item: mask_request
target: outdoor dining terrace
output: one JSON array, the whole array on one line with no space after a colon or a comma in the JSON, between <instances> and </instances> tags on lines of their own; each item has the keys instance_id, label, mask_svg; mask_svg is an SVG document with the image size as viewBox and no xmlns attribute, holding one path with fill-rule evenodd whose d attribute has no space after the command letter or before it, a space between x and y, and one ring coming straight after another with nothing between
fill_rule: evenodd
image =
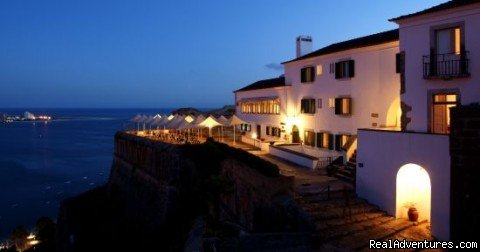
<instances>
[{"instance_id":1,"label":"outdoor dining terrace","mask_svg":"<svg viewBox=\"0 0 480 252\"><path fill-rule=\"evenodd\" d=\"M129 121L131 127L123 131L127 133L147 138L152 140L165 142L175 144L200 144L211 138L219 142L231 142L235 143L240 137L241 133L237 126L247 123L234 115L229 118L222 116L218 117L210 116L206 117L202 115L195 117L191 115L173 115L167 116L157 115L153 116L137 115Z\"/></svg>"}]
</instances>

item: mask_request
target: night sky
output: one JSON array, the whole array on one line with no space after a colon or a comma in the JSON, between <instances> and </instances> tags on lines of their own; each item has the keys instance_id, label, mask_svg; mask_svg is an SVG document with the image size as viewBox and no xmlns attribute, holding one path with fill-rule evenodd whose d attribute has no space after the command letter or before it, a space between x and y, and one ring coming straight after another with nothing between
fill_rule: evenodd
<instances>
[{"instance_id":1,"label":"night sky","mask_svg":"<svg viewBox=\"0 0 480 252\"><path fill-rule=\"evenodd\" d=\"M232 91L260 79L275 77L283 73L280 63L295 57L295 38L299 35L312 35L315 49L340 41L396 28L394 23L388 22L389 18L422 10L445 1L441 0L409 1L376 1L264 0L221 1L199 0L173 0L169 1L151 0L0 0L0 107L81 107L106 108L149 107L154 108L192 106L207 108L233 103Z\"/></svg>"}]
</instances>

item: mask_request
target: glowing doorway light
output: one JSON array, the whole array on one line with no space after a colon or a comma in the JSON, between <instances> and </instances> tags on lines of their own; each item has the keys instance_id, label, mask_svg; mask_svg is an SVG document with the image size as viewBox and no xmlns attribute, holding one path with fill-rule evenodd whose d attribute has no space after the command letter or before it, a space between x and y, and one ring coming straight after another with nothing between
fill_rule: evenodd
<instances>
[{"instance_id":1,"label":"glowing doorway light","mask_svg":"<svg viewBox=\"0 0 480 252\"><path fill-rule=\"evenodd\" d=\"M408 206L413 203L419 213L419 220L430 220L431 202L431 184L429 174L425 169L418 165L409 163L403 166L398 170L396 181L396 218L407 218Z\"/></svg>"}]
</instances>

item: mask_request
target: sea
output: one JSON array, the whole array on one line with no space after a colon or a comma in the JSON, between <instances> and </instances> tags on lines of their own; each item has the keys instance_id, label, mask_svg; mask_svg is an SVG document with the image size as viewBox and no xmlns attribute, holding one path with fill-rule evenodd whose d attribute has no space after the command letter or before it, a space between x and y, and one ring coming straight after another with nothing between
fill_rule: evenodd
<instances>
[{"instance_id":1,"label":"sea","mask_svg":"<svg viewBox=\"0 0 480 252\"><path fill-rule=\"evenodd\" d=\"M0 243L8 238L14 228L21 225L33 231L37 218L45 216L56 219L61 201L69 197L77 195L106 183L109 176L113 155L114 134L119 130L136 127L128 120L139 114L151 115L162 114L168 114L174 109L24 109L0 109L0 113L5 113L9 115L23 115L26 110L36 115L45 114L55 117L51 122L24 122L0 123Z\"/></svg>"}]
</instances>

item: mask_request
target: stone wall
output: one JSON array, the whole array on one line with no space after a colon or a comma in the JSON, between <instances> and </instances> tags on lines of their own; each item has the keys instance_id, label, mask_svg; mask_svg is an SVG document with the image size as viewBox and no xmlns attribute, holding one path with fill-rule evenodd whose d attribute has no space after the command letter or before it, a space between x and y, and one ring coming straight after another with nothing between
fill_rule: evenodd
<instances>
[{"instance_id":1,"label":"stone wall","mask_svg":"<svg viewBox=\"0 0 480 252\"><path fill-rule=\"evenodd\" d=\"M267 177L261 174L257 171L236 160L229 159L222 162L222 174L230 179L233 183L233 192L222 196L223 216L226 218L231 218L249 231L254 232L287 232L308 231L312 231L312 223L307 215L301 211L293 201L294 183L294 177L281 176L275 177Z\"/></svg>"},{"instance_id":2,"label":"stone wall","mask_svg":"<svg viewBox=\"0 0 480 252\"><path fill-rule=\"evenodd\" d=\"M457 107L451 109L451 127L450 144L451 166L451 236L452 240L461 241L471 241L479 239L478 227L480 226L480 212L478 207L480 206L480 191L478 187L480 175L480 106L476 105Z\"/></svg>"},{"instance_id":3,"label":"stone wall","mask_svg":"<svg viewBox=\"0 0 480 252\"><path fill-rule=\"evenodd\" d=\"M148 233L154 233L158 231L158 228L164 226L170 218L175 209L176 202L179 200L179 190L178 185L181 175L189 174L193 170L194 166L189 160L182 158L181 152L177 146L165 143L151 141L147 139L134 136L122 133L117 133L114 150L114 157L108 185L108 194L121 202L123 212L132 228L142 230Z\"/></svg>"}]
</instances>

